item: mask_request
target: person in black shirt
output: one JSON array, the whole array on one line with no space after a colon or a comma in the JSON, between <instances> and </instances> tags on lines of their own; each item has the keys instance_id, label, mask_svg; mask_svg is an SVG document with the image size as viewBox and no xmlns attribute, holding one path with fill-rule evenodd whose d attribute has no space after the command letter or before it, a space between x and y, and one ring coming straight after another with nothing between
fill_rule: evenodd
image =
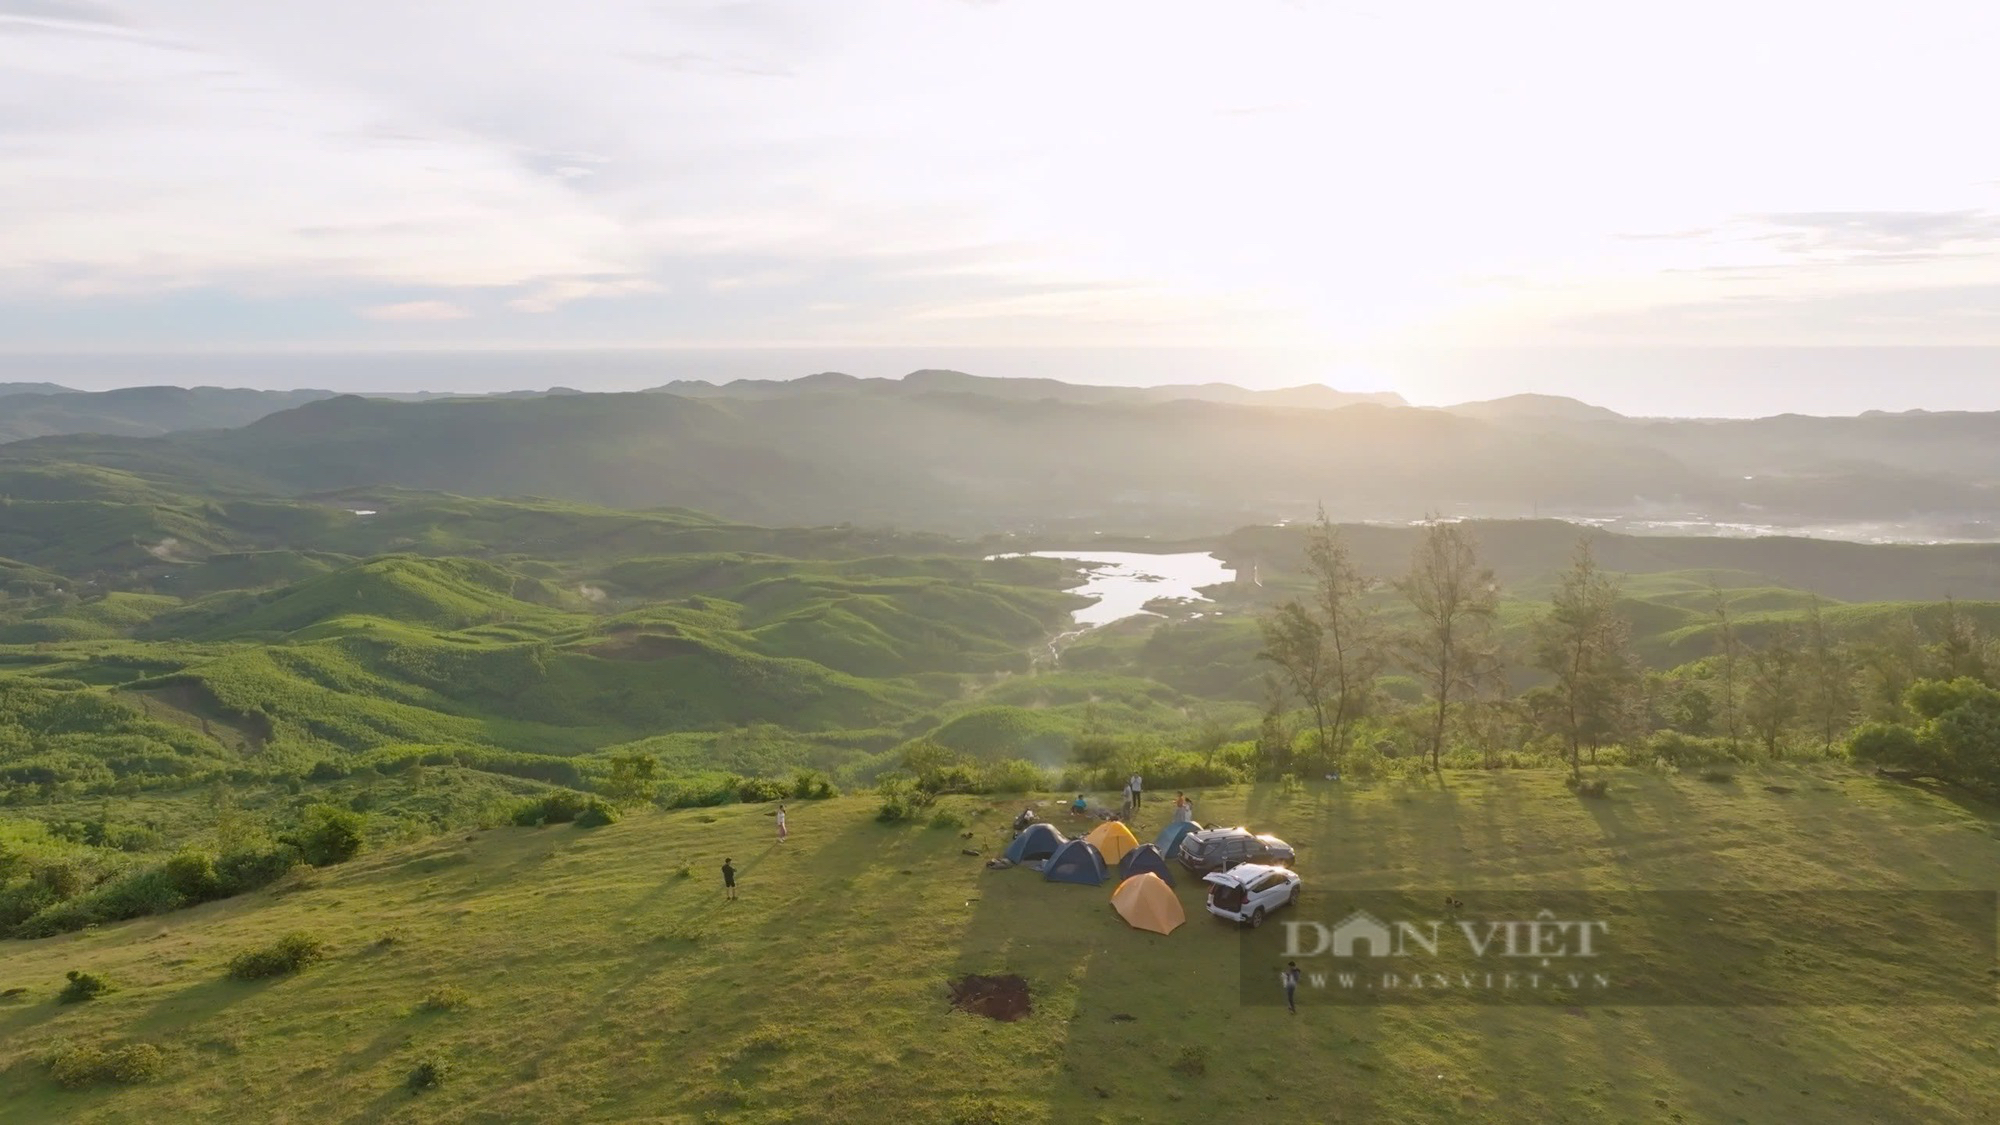
<instances>
[{"instance_id":1,"label":"person in black shirt","mask_svg":"<svg viewBox=\"0 0 2000 1125\"><path fill-rule=\"evenodd\" d=\"M733 901L737 898L735 878L736 874L732 858L726 858L721 869L724 882L727 900Z\"/></svg>"}]
</instances>

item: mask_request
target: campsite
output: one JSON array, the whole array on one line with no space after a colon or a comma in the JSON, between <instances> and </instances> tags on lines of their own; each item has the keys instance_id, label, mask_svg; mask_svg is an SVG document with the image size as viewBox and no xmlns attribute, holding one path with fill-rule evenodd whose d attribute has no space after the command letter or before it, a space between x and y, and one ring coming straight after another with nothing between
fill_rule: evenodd
<instances>
[{"instance_id":1,"label":"campsite","mask_svg":"<svg viewBox=\"0 0 2000 1125\"><path fill-rule=\"evenodd\" d=\"M97 1121L855 1121L890 1103L911 1121L1104 1122L1216 1121L1216 1104L1249 1088L1264 1120L1975 1121L2000 1112L1999 1027L1991 1008L1530 1008L1458 1004L1364 1010L1243 1004L1236 929L1203 913L1195 880L1178 880L1187 922L1167 936L1132 928L1110 908L1111 887L1061 884L960 854L966 845L997 856L1020 804L1003 798L947 798L965 829L879 823L866 796L794 806L792 840L780 848L760 806L642 813L605 827L502 828L373 852L293 885L167 915L11 947L0 965L0 991L28 988L28 997L0 1005L0 1100L28 1120L57 1120L86 1104ZM1452 774L1446 786L1270 783L1199 791L1195 811L1209 821L1275 827L1297 843L1311 885L1302 909L1341 888L1768 886L1975 886L2000 858L1991 812L1848 769L1823 765L1745 770L1725 784L1617 769L1612 800L1581 801L1550 771ZM50 1039L147 1035L173 1045L159 1081L78 1095L47 1084L35 1060ZM257 985L224 979L223 964L241 950L303 927L329 942L327 959L292 978ZM1012 974L1030 989L1028 1014L1006 1022L954 1009L951 981ZM48 1002L67 969L101 972L117 989L86 1005ZM430 1058L451 1063L452 1081L417 1098L403 1079ZM741 869L742 901L724 906L713 870L729 854ZM1794 915L1763 922L1765 941L1814 924L1810 899ZM463 1005L434 1011L425 998L455 988Z\"/></svg>"}]
</instances>

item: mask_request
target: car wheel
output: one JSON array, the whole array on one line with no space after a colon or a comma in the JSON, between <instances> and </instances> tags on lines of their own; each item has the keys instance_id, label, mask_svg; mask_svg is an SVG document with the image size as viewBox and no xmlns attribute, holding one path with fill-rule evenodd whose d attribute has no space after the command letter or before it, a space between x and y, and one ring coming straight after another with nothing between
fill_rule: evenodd
<instances>
[{"instance_id":1,"label":"car wheel","mask_svg":"<svg viewBox=\"0 0 2000 1125\"><path fill-rule=\"evenodd\" d=\"M1252 928L1258 928L1263 924L1265 917L1265 912L1262 907L1256 907L1252 912L1248 920L1248 925Z\"/></svg>"},{"instance_id":2,"label":"car wheel","mask_svg":"<svg viewBox=\"0 0 2000 1125\"><path fill-rule=\"evenodd\" d=\"M1295 905L1298 900L1300 892L1300 887L1295 883L1290 891L1287 901L1287 905Z\"/></svg>"}]
</instances>

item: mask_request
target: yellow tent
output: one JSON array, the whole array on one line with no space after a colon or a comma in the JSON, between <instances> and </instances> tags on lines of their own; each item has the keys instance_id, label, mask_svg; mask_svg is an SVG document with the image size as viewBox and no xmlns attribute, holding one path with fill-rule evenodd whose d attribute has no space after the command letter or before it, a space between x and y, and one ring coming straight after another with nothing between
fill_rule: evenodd
<instances>
[{"instance_id":1,"label":"yellow tent","mask_svg":"<svg viewBox=\"0 0 2000 1125\"><path fill-rule=\"evenodd\" d=\"M1083 838L1095 847L1103 857L1107 866L1115 867L1129 851L1138 846L1138 840L1124 823L1117 821L1106 821Z\"/></svg>"},{"instance_id":2,"label":"yellow tent","mask_svg":"<svg viewBox=\"0 0 2000 1125\"><path fill-rule=\"evenodd\" d=\"M1185 922L1185 915L1178 897L1159 876L1151 872L1145 872L1122 881L1113 893L1112 905L1132 927L1167 935Z\"/></svg>"}]
</instances>

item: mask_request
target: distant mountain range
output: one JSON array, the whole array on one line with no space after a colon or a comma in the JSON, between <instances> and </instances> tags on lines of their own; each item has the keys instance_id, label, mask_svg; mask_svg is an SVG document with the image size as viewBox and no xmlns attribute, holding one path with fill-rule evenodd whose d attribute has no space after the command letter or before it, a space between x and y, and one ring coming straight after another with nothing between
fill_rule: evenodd
<instances>
[{"instance_id":1,"label":"distant mountain range","mask_svg":"<svg viewBox=\"0 0 2000 1125\"><path fill-rule=\"evenodd\" d=\"M1319 503L1341 520L1403 520L1425 515L1734 521L1760 525L1873 520L1979 523L2000 507L2000 414L1927 414L1818 419L1788 416L1750 421L1634 420L1569 399L1527 396L1427 410L1314 387L1261 393L1223 386L1119 389L922 371L902 381L827 374L790 382L677 383L648 392L368 398L307 392L148 389L9 396L0 412L13 429L48 423L51 410L92 419L96 434L49 435L0 446L0 495L26 496L47 482L6 475L62 463L125 469L159 481L199 481L221 490L295 495L388 484L484 496L534 495L630 508L681 506L772 525L872 523L963 533L1030 528L1186 535L1309 515Z\"/></svg>"}]
</instances>

